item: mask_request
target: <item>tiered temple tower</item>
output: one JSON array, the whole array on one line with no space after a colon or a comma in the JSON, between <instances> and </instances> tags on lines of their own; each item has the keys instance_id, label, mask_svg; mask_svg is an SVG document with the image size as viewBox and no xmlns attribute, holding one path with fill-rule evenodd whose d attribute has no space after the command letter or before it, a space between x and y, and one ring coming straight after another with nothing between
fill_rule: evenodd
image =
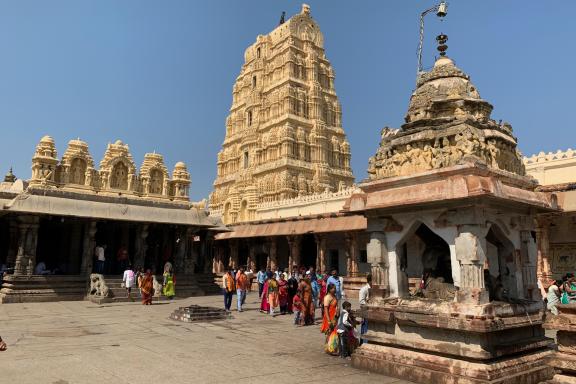
<instances>
[{"instance_id":1,"label":"tiered temple tower","mask_svg":"<svg viewBox=\"0 0 576 384\"><path fill-rule=\"evenodd\" d=\"M226 123L226 134L222 149L218 154L217 175L210 201L211 212L222 215L225 224L254 220L258 204L327 191L335 191L353 184L354 179L350 166L350 146L341 124L341 107L334 89L334 71L325 56L322 33L310 14L310 7L304 4L301 13L284 22L267 35L259 35L255 43L246 50L244 64L233 88L233 101Z\"/></svg>"}]
</instances>

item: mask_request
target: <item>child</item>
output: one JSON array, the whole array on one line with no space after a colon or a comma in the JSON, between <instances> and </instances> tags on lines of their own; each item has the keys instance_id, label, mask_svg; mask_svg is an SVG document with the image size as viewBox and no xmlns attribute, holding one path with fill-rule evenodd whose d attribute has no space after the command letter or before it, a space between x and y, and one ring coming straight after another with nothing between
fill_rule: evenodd
<instances>
[{"instance_id":1,"label":"child","mask_svg":"<svg viewBox=\"0 0 576 384\"><path fill-rule=\"evenodd\" d=\"M298 292L294 295L292 305L293 311L295 315L294 322L295 326L300 324L301 304L300 293Z\"/></svg>"},{"instance_id":2,"label":"child","mask_svg":"<svg viewBox=\"0 0 576 384\"><path fill-rule=\"evenodd\" d=\"M350 356L356 348L358 344L358 339L355 334L356 320L351 311L351 304L345 300L342 305L342 311L338 325L338 332L340 344L340 354L341 358L346 358Z\"/></svg>"}]
</instances>

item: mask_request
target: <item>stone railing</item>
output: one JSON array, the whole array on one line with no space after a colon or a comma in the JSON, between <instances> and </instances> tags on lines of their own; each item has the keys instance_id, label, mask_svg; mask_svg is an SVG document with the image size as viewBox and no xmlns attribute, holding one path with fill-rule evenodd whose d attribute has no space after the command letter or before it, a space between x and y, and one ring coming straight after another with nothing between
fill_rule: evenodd
<instances>
[{"instance_id":1,"label":"stone railing","mask_svg":"<svg viewBox=\"0 0 576 384\"><path fill-rule=\"evenodd\" d=\"M564 151L559 150L555 152L549 152L547 153L541 152L532 156L523 158L523 164L527 165L552 161L561 160L572 159L572 158L576 159L576 150L569 149Z\"/></svg>"},{"instance_id":2,"label":"stone railing","mask_svg":"<svg viewBox=\"0 0 576 384\"><path fill-rule=\"evenodd\" d=\"M323 201L334 200L351 196L356 187L354 184L353 186L340 190L336 192L325 192L317 194L299 196L294 198L287 199L276 201L266 202L258 204L258 209L267 209L280 207L287 206L291 206L298 205L304 203L318 202Z\"/></svg>"}]
</instances>

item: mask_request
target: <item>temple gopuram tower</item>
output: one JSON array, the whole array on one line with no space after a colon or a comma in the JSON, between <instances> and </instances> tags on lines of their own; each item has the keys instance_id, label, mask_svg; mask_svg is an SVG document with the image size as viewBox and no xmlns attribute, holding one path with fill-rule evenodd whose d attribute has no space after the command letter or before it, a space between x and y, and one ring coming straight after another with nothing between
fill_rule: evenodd
<instances>
[{"instance_id":1,"label":"temple gopuram tower","mask_svg":"<svg viewBox=\"0 0 576 384\"><path fill-rule=\"evenodd\" d=\"M350 146L341 124L341 107L334 89L334 71L325 56L322 33L310 14L310 6L303 4L301 13L281 22L269 35L259 35L255 43L246 50L244 64L233 88L233 101L226 123L226 133L222 149L218 154L217 175L210 201L211 214L221 215L226 224L254 220L258 204L329 191L335 191L352 185L354 180L350 165Z\"/></svg>"}]
</instances>

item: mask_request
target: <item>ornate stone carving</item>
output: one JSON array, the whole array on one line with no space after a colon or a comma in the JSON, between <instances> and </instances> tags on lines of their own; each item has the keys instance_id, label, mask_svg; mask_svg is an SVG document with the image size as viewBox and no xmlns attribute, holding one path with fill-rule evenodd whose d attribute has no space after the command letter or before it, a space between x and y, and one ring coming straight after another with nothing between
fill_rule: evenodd
<instances>
[{"instance_id":1,"label":"ornate stone carving","mask_svg":"<svg viewBox=\"0 0 576 384\"><path fill-rule=\"evenodd\" d=\"M261 204L329 191L335 191L352 185L354 179L350 167L350 147L341 125L341 108L334 90L334 72L324 54L322 33L310 14L310 8L306 7L301 13L292 17L269 34L258 38L245 52L245 62L233 88L233 101L230 113L226 121L226 134L222 149L218 154L217 174L210 200L210 211L222 213L225 224L254 220L257 207Z\"/></svg>"},{"instance_id":2,"label":"ornate stone carving","mask_svg":"<svg viewBox=\"0 0 576 384\"><path fill-rule=\"evenodd\" d=\"M91 187L93 179L91 174L94 168L94 162L89 152L87 143L78 139L74 140L70 140L67 148L62 158L61 164L62 168L61 178L60 183L72 186L86 186Z\"/></svg>"},{"instance_id":3,"label":"ornate stone carving","mask_svg":"<svg viewBox=\"0 0 576 384\"><path fill-rule=\"evenodd\" d=\"M102 298L111 297L112 294L106 283L103 274L94 274L94 273L90 275L90 290L89 295L95 297Z\"/></svg>"},{"instance_id":4,"label":"ornate stone carving","mask_svg":"<svg viewBox=\"0 0 576 384\"><path fill-rule=\"evenodd\" d=\"M410 175L416 173L455 165L467 159L484 163L489 167L525 176L525 169L509 124L497 123L489 117L493 107L480 97L479 93L466 75L447 57L441 57L436 63L433 69L419 78L417 88L412 95L405 123L400 130L393 130L387 127L382 130L380 146L375 156L370 158L368 172L370 179Z\"/></svg>"}]
</instances>

